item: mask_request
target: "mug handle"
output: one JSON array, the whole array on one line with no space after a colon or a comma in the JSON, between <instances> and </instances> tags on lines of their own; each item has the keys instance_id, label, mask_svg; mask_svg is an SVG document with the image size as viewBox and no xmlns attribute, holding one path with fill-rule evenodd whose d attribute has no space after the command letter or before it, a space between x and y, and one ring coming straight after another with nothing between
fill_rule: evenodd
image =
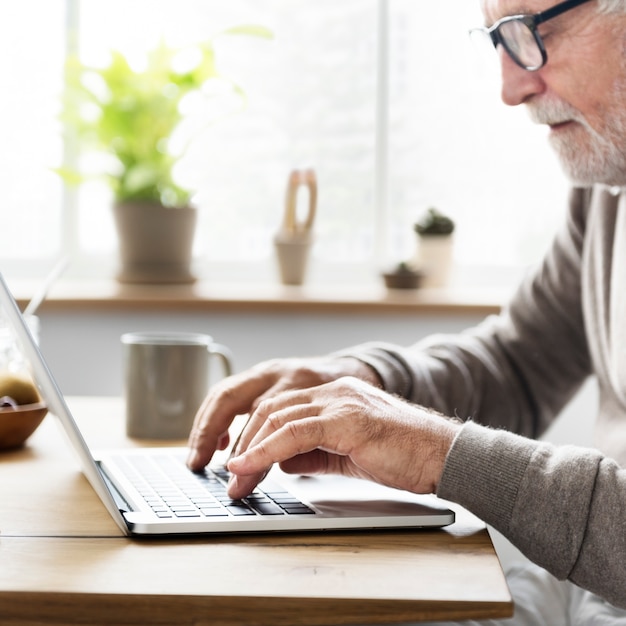
<instances>
[{"instance_id":1,"label":"mug handle","mask_svg":"<svg viewBox=\"0 0 626 626\"><path fill-rule=\"evenodd\" d=\"M215 343L210 343L207 347L210 356L216 355L222 364L224 377L228 377L232 375L233 369L232 365L233 359L231 350L223 344Z\"/></svg>"}]
</instances>

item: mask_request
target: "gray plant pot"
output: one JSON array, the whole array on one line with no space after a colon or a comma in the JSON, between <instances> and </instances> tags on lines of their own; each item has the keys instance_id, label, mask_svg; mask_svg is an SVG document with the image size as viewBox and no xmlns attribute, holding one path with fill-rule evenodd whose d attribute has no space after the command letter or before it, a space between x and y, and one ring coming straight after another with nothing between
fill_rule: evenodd
<instances>
[{"instance_id":1,"label":"gray plant pot","mask_svg":"<svg viewBox=\"0 0 626 626\"><path fill-rule=\"evenodd\" d=\"M114 205L114 217L119 240L120 267L116 277L119 282L137 284L186 284L195 282L196 278L191 272L192 252L197 219L197 212L195 208L167 208L151 202L125 202Z\"/></svg>"}]
</instances>

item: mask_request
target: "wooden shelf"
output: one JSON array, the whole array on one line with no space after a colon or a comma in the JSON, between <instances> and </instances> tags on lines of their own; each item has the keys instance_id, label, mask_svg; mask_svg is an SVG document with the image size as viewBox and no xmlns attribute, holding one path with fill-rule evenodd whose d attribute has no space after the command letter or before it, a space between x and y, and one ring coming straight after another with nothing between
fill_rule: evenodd
<instances>
[{"instance_id":1,"label":"wooden shelf","mask_svg":"<svg viewBox=\"0 0 626 626\"><path fill-rule=\"evenodd\" d=\"M454 289L387 290L381 286L362 287L338 286L323 287L306 285L301 287L249 284L223 285L201 282L191 285L122 285L114 281L87 282L67 281L54 286L40 309L45 312L89 310L108 311L223 311L286 312L295 311L364 314L382 313L467 314L486 315L499 312L508 295L504 293L469 290L465 292ZM18 282L11 286L20 306L25 306L37 288L36 283Z\"/></svg>"}]
</instances>

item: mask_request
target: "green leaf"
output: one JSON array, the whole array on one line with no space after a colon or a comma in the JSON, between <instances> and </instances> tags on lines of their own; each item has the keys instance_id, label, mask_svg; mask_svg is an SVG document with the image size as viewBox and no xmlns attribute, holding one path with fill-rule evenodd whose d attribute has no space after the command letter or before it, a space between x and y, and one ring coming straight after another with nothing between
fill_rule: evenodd
<instances>
[{"instance_id":1,"label":"green leaf","mask_svg":"<svg viewBox=\"0 0 626 626\"><path fill-rule=\"evenodd\" d=\"M252 25L239 25L241 26L232 27L221 32L224 34L239 34L258 37L266 39L273 39L274 36L272 31L262 26Z\"/></svg>"},{"instance_id":2,"label":"green leaf","mask_svg":"<svg viewBox=\"0 0 626 626\"><path fill-rule=\"evenodd\" d=\"M58 168L52 168L51 171L52 171L61 177L64 182L70 186L77 186L81 184L85 181L87 177L75 171L68 168L60 167Z\"/></svg>"}]
</instances>

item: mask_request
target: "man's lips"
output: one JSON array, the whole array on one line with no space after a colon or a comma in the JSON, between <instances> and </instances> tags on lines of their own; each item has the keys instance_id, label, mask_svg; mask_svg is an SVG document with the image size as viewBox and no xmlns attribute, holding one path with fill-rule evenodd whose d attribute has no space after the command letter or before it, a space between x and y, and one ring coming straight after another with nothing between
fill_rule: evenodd
<instances>
[{"instance_id":1,"label":"man's lips","mask_svg":"<svg viewBox=\"0 0 626 626\"><path fill-rule=\"evenodd\" d=\"M572 125L576 123L575 120L570 119L558 122L548 122L547 125L550 129L551 132L558 132L572 126Z\"/></svg>"}]
</instances>

